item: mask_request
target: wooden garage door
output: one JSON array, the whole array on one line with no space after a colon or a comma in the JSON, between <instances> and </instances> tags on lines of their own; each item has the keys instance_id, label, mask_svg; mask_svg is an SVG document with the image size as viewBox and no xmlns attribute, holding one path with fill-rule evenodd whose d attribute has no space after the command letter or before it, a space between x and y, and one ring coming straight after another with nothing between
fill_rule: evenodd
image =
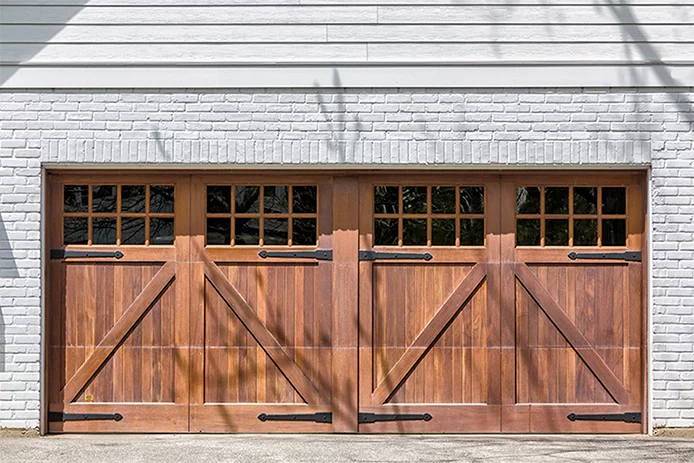
<instances>
[{"instance_id":1,"label":"wooden garage door","mask_svg":"<svg viewBox=\"0 0 694 463\"><path fill-rule=\"evenodd\" d=\"M644 222L641 175L590 174L508 175L480 173L397 175L201 175L79 174L50 175L49 276L47 374L51 431L214 432L642 432L638 414L643 411L643 264L640 259Z\"/></svg>"},{"instance_id":2,"label":"wooden garage door","mask_svg":"<svg viewBox=\"0 0 694 463\"><path fill-rule=\"evenodd\" d=\"M498 177L422 176L366 177L361 183L360 320L360 425L359 432L497 432L501 431L500 396L500 317L498 291L499 267L499 186Z\"/></svg>"},{"instance_id":3,"label":"wooden garage door","mask_svg":"<svg viewBox=\"0 0 694 463\"><path fill-rule=\"evenodd\" d=\"M198 177L193 184L193 232L195 247L192 332L191 411L190 430L194 432L328 432L332 430L332 346L333 342L332 297L332 182L326 177L292 177L243 176Z\"/></svg>"},{"instance_id":4,"label":"wooden garage door","mask_svg":"<svg viewBox=\"0 0 694 463\"><path fill-rule=\"evenodd\" d=\"M49 293L47 368L50 431L121 431L180 432L188 430L188 296L189 292L188 209L188 179L165 175L120 177L91 175L51 176L49 196L52 215L48 233L50 250L49 271L51 281Z\"/></svg>"},{"instance_id":5,"label":"wooden garage door","mask_svg":"<svg viewBox=\"0 0 694 463\"><path fill-rule=\"evenodd\" d=\"M639 432L643 429L635 413L641 413L643 405L642 310L643 265L641 259L643 228L641 176L633 175L554 175L504 177L502 194L502 297L503 391L502 432Z\"/></svg>"}]
</instances>

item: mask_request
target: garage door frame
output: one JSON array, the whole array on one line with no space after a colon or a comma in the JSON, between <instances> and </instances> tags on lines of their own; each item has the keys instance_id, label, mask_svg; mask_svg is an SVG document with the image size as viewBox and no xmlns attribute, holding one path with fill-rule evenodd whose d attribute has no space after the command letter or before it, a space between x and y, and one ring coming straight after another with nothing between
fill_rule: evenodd
<instances>
[{"instance_id":1,"label":"garage door frame","mask_svg":"<svg viewBox=\"0 0 694 463\"><path fill-rule=\"evenodd\" d=\"M641 252L643 256L642 293L642 361L643 404L641 410L643 415L641 432L648 433L648 412L648 333L647 329L649 320L648 287L649 278L648 247L649 236L647 228L644 227ZM345 192L352 199L343 201L342 208L350 203L355 197L355 175L368 176L374 175L372 171L354 171L343 177L345 171L325 171L324 175L336 175L336 181L342 182ZM47 183L51 185L51 177L55 174L60 174L64 178L73 178L76 182L88 175L101 175L112 180L114 175L105 170L93 171L80 171L56 169L49 172ZM647 223L648 204L646 175L642 172L622 171L616 173L636 178L641 187L642 196L641 215L644 224ZM336 225L341 220L344 225L341 238L346 243L358 243L359 235L349 228L349 224L357 222L359 218L345 216L341 219L335 218ZM348 253L344 258L342 269L344 273L343 278L357 278L358 261L354 253ZM355 407L343 409L343 431L349 431L355 428L356 420ZM614 172L596 171L574 171L565 174L567 178L583 175L591 175L597 178L614 176ZM49 199L48 206L45 216L48 224L46 227L47 237L52 233L50 225L51 215L56 208L60 211L60 205ZM443 172L439 174L431 174L431 172L407 171L407 174L424 175L432 175L434 179L441 175L469 175L470 171ZM339 299L341 304L353 304L358 307L358 302L349 294L334 295L334 299ZM47 297L44 303L44 313L46 317L46 327L50 322L50 291L46 291ZM474 175L500 175L503 179L518 173L517 171L504 173L477 171ZM284 178L308 173L305 171L277 171L276 173ZM47 252L52 246L44 246L47 274L51 273L51 263ZM546 175L548 171L530 171L522 173L522 176L537 174ZM49 387L47 368L44 367L44 384ZM346 353L345 362L356 362L356 358ZM163 174L158 171L150 171L141 175L155 174L159 176ZM344 337L353 337L354 333L347 331ZM182 177L187 175L177 175L174 171L173 176ZM43 416L43 421L47 423L47 416ZM140 171L127 174L138 175ZM48 338L45 331L42 339ZM219 175L228 175L220 171ZM48 411L47 405L43 410ZM356 390L353 395L356 399ZM265 175L261 172L254 173ZM48 244L49 240L43 241Z\"/></svg>"}]
</instances>

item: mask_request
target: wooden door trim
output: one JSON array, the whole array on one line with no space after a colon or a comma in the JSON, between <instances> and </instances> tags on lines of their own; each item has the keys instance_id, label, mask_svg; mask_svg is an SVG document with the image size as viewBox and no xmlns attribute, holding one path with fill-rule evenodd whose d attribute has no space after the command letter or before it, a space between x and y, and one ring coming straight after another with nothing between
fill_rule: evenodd
<instances>
[{"instance_id":1,"label":"wooden door trim","mask_svg":"<svg viewBox=\"0 0 694 463\"><path fill-rule=\"evenodd\" d=\"M514 272L519 281L538 305L585 363L608 392L618 404L629 404L629 393L616 376L581 332L566 314L565 310L553 298L540 281L524 263L514 263Z\"/></svg>"},{"instance_id":2,"label":"wooden door trim","mask_svg":"<svg viewBox=\"0 0 694 463\"><path fill-rule=\"evenodd\" d=\"M161 268L147 284L84 362L72 377L66 384L62 391L64 402L73 402L103 365L107 361L149 309L166 289L175 276L176 263L168 262Z\"/></svg>"},{"instance_id":3,"label":"wooden door trim","mask_svg":"<svg viewBox=\"0 0 694 463\"><path fill-rule=\"evenodd\" d=\"M417 336L413 342L395 364L376 388L372 396L373 403L384 404L388 399L395 392L407 375L419 362L436 340L473 295L485 278L487 267L485 263L477 263L465 277L442 305L438 308L437 312Z\"/></svg>"},{"instance_id":4,"label":"wooden door trim","mask_svg":"<svg viewBox=\"0 0 694 463\"><path fill-rule=\"evenodd\" d=\"M305 400L308 405L321 405L323 401L319 393L297 365L263 323L249 304L224 275L217 265L209 261L204 261L204 274L212 285L260 346L276 365L301 397Z\"/></svg>"}]
</instances>

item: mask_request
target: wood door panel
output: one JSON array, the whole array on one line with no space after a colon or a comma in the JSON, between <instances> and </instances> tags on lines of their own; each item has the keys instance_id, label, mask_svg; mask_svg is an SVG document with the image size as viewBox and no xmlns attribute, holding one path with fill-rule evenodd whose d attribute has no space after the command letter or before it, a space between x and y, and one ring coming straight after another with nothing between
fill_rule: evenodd
<instances>
[{"instance_id":1,"label":"wood door panel","mask_svg":"<svg viewBox=\"0 0 694 463\"><path fill-rule=\"evenodd\" d=\"M319 282L317 265L252 265L219 265L220 270L254 310L259 319L322 397L329 399L331 354L330 343L330 314L320 313L313 293ZM205 403L306 403L226 302L208 281L205 288Z\"/></svg>"},{"instance_id":2,"label":"wood door panel","mask_svg":"<svg viewBox=\"0 0 694 463\"><path fill-rule=\"evenodd\" d=\"M603 258L602 252L642 251L643 215L641 208L641 180L638 176L620 177L584 176L572 182L561 177L537 175L529 178L513 177L502 187L502 270L503 330L502 381L503 387L502 428L503 432L641 432L643 424L618 421L587 420L571 421L567 417L570 413L594 415L644 412L643 294L642 262ZM516 242L516 228L521 220L540 224L536 242ZM621 243L616 234L605 235L605 221L621 221L624 228ZM538 194L536 203L524 203L528 197L517 196L516 186L522 194L529 191L524 185L530 185ZM595 228L591 239L583 228L580 235L575 234L578 221L585 227L591 220ZM605 196L622 192L621 207L618 200L606 207ZM570 246L577 236L594 243L580 241L581 247ZM569 256L570 251L585 255L573 261ZM567 202L562 206L558 198L562 188ZM558 224L565 224L565 235L557 234ZM548 212L548 190L554 195ZM526 232L522 240L531 240ZM565 245L557 245L563 238Z\"/></svg>"},{"instance_id":3,"label":"wood door panel","mask_svg":"<svg viewBox=\"0 0 694 463\"><path fill-rule=\"evenodd\" d=\"M261 237L256 245L237 244L231 238L226 245L206 244L206 221L219 219L220 214L210 213L204 206L194 209L193 244L196 262L193 266L193 298L190 429L194 432L329 432L334 428L331 424L302 421L259 421L259 414L310 414L318 412L334 412L333 396L334 378L334 314L332 308L333 262L308 258L263 256L258 254L264 249L276 252L311 251L314 247L275 244L268 248ZM295 218L316 220L317 248L332 249L332 182L322 178L297 184L318 185L311 212L305 215L295 196L287 211L279 213L292 229ZM261 196L256 212L260 231L266 222L263 195L275 189L264 184L265 178L231 178L221 181L219 177L199 178L193 184L193 203L206 205L208 188L213 185L215 194L223 190L235 198L230 203L235 204L240 185L262 185L257 190ZM286 185L291 198L295 187L294 183L286 179L273 185ZM231 223L236 224L236 209L230 208L226 213Z\"/></svg>"},{"instance_id":4,"label":"wood door panel","mask_svg":"<svg viewBox=\"0 0 694 463\"><path fill-rule=\"evenodd\" d=\"M50 346L55 356L65 359L58 384L53 389L53 401L63 397L69 402L79 394L76 401L111 402L172 402L175 381L174 372L170 366L174 347L174 323L176 300L172 269L163 270L163 265L65 264L66 283L63 321L64 343ZM151 293L142 296L146 289ZM161 272L156 281L153 277Z\"/></svg>"}]
</instances>

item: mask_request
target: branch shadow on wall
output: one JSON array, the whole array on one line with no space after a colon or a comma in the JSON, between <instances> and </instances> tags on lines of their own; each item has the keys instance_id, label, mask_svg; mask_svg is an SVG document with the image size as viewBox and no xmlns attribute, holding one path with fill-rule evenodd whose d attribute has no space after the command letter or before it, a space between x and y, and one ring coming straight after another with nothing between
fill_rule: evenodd
<instances>
[{"instance_id":1,"label":"branch shadow on wall","mask_svg":"<svg viewBox=\"0 0 694 463\"><path fill-rule=\"evenodd\" d=\"M2 218L0 216L0 284L19 277L19 273L17 268L15 259L10 245L10 241L5 228ZM6 327L3 310L5 308L0 303L0 372L4 372L6 363L6 354L5 350L6 342Z\"/></svg>"},{"instance_id":2,"label":"branch shadow on wall","mask_svg":"<svg viewBox=\"0 0 694 463\"><path fill-rule=\"evenodd\" d=\"M685 85L677 81L671 74L658 51L649 40L633 12L631 6L620 3L616 0L609 0L605 3L596 4L597 9L607 8L618 21L625 35L632 40L624 43L626 54L630 57L632 46L636 47L642 59L650 64L663 87L684 87ZM684 122L694 123L694 115L691 103L680 101L677 94L669 94L672 101L678 108L681 117ZM643 79L632 66L628 80L633 85L645 85Z\"/></svg>"}]
</instances>

